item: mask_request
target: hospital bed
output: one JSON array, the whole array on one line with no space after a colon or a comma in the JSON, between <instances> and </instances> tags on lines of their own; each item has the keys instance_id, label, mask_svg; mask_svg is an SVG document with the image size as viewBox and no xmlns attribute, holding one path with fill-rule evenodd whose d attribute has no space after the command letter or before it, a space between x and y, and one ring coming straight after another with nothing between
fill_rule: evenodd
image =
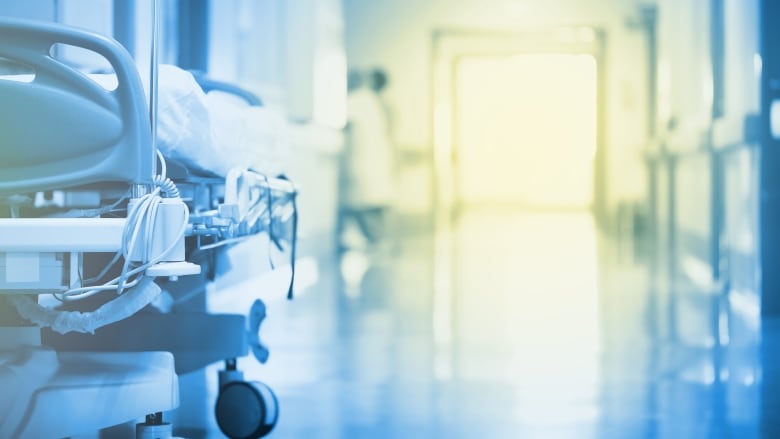
<instances>
[{"instance_id":1,"label":"hospital bed","mask_svg":"<svg viewBox=\"0 0 780 439\"><path fill-rule=\"evenodd\" d=\"M204 285L217 276L216 260L220 252L241 241L264 233L273 245L289 253L293 265L297 215L295 186L284 177L273 178L246 167L234 167L223 173L209 171L208 160L194 167L180 147L177 158L164 155L165 145L156 143L144 89L133 59L117 42L99 35L50 23L0 19L0 64L16 66L28 74L0 77L0 389L0 437L64 437L90 432L147 416L138 426L137 437L170 437L172 427L159 414L178 407L178 375L224 360L226 364L219 377L220 395L216 402L217 422L229 437L260 437L271 431L278 415L275 396L265 384L245 382L234 360L251 352L262 363L269 357L257 334L266 309L259 299L245 315L212 315L197 307L176 306L194 294L203 294ZM57 43L91 50L108 60L114 72L108 89L98 78L86 75L49 55Z\"/></svg>"}]
</instances>

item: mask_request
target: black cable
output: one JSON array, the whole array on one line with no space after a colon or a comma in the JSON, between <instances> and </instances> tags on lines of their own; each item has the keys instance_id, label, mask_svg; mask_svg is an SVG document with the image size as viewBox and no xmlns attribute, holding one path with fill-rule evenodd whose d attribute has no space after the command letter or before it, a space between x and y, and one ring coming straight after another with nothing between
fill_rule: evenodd
<instances>
[{"instance_id":1,"label":"black cable","mask_svg":"<svg viewBox=\"0 0 780 439\"><path fill-rule=\"evenodd\" d=\"M291 272L290 281L287 294L287 300L293 300L293 290L295 277L296 267L297 232L298 224L297 192L295 188L291 194L291 201L293 209L292 218L291 254L290 260L291 268ZM291 180L282 173L277 178L292 182Z\"/></svg>"}]
</instances>

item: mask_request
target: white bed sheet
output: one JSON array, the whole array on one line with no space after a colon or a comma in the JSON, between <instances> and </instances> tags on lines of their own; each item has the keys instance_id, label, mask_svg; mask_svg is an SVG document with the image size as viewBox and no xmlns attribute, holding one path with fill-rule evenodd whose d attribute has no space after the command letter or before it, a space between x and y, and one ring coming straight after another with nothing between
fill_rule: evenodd
<instances>
[{"instance_id":1,"label":"white bed sheet","mask_svg":"<svg viewBox=\"0 0 780 439\"><path fill-rule=\"evenodd\" d=\"M175 66L161 65L159 73L158 147L166 157L180 162L188 166L205 170L224 176L233 167L249 168L270 176L274 176L285 172L287 159L286 120L276 111L262 107L252 107L234 97L218 92L204 93L191 74Z\"/></svg>"}]
</instances>

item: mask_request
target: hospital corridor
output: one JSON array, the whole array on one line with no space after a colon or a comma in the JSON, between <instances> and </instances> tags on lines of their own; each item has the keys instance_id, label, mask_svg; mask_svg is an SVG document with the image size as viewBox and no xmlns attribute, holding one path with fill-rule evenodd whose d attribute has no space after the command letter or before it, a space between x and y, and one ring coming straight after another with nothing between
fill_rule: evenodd
<instances>
[{"instance_id":1,"label":"hospital corridor","mask_svg":"<svg viewBox=\"0 0 780 439\"><path fill-rule=\"evenodd\" d=\"M285 382L288 410L307 410L307 418L278 425L281 437L456 437L537 438L761 437L761 410L772 410L772 397L763 396L759 383L763 367L771 367L777 356L760 352L758 328L744 323L738 311L709 298L697 298L676 314L681 323L680 336L668 336L668 323L656 320L670 315L655 302L647 271L635 264L621 262L619 244L600 237L588 213L532 213L520 211L468 212L448 236L454 249L451 260L442 261L428 235L404 239L399 256L383 261L364 274L362 294L325 304L313 297L302 298L291 325L277 331L287 347L276 355L294 366L272 371L273 382ZM717 312L735 320L730 343L713 344L719 330ZM309 307L325 310L326 335L311 327ZM452 279L449 287L439 291L437 276ZM769 419L764 434L772 438L773 427ZM777 336L767 329L769 343ZM318 331L319 337L303 336Z\"/></svg>"},{"instance_id":2,"label":"hospital corridor","mask_svg":"<svg viewBox=\"0 0 780 439\"><path fill-rule=\"evenodd\" d=\"M780 30L780 2L766 0L0 0L0 439L434 438L471 439L754 439L780 437Z\"/></svg>"}]
</instances>

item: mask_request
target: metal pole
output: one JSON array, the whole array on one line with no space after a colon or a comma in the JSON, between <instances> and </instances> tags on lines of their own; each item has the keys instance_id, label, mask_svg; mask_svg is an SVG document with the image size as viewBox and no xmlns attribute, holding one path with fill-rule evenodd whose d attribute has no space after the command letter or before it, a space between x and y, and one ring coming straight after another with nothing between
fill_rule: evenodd
<instances>
[{"instance_id":1,"label":"metal pole","mask_svg":"<svg viewBox=\"0 0 780 439\"><path fill-rule=\"evenodd\" d=\"M152 27L151 50L150 77L150 108L151 140L154 151L158 150L156 142L157 138L158 102L158 65L159 37L161 29L160 10L159 0L152 0ZM156 173L157 161L155 158L155 171Z\"/></svg>"}]
</instances>

